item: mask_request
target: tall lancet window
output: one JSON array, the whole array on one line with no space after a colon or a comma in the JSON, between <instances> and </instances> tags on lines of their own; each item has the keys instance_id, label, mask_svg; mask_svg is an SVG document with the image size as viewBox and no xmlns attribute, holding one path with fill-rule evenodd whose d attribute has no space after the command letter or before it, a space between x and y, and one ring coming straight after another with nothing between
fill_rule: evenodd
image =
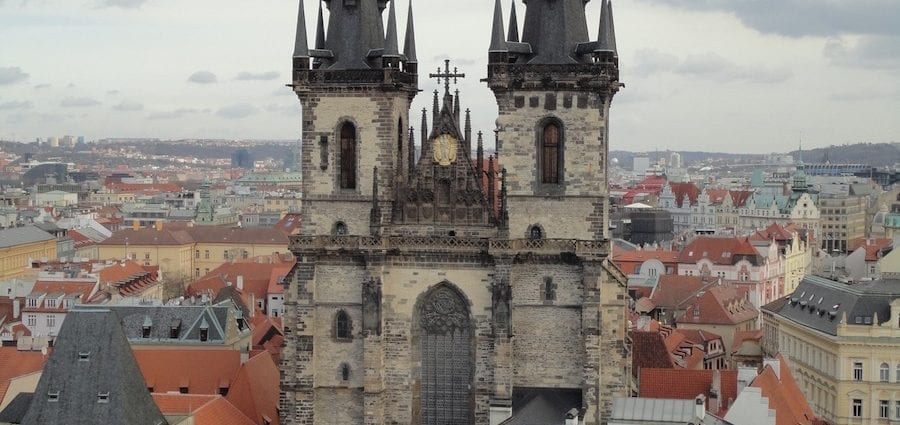
<instances>
[{"instance_id":1,"label":"tall lancet window","mask_svg":"<svg viewBox=\"0 0 900 425\"><path fill-rule=\"evenodd\" d=\"M355 189L357 182L356 174L357 172L357 151L356 128L351 122L346 122L341 126L340 133L340 189Z\"/></svg>"},{"instance_id":2,"label":"tall lancet window","mask_svg":"<svg viewBox=\"0 0 900 425\"><path fill-rule=\"evenodd\" d=\"M541 136L541 157L540 161L541 183L546 184L556 184L560 183L560 163L561 157L560 128L558 124L554 122L549 122L543 126Z\"/></svg>"}]
</instances>

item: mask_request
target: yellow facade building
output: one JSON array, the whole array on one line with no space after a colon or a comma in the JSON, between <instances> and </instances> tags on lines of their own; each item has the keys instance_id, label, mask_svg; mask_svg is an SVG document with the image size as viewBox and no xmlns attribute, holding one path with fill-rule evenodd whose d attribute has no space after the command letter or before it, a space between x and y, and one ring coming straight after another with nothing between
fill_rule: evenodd
<instances>
[{"instance_id":1,"label":"yellow facade building","mask_svg":"<svg viewBox=\"0 0 900 425\"><path fill-rule=\"evenodd\" d=\"M0 280L15 277L24 273L31 265L33 261L57 260L57 239L52 235L34 226L25 226L0 230Z\"/></svg>"},{"instance_id":2,"label":"yellow facade building","mask_svg":"<svg viewBox=\"0 0 900 425\"><path fill-rule=\"evenodd\" d=\"M160 226L156 228L127 229L114 233L113 236L99 244L99 256L100 260L130 258L144 265L159 266L162 277L166 279L188 282L205 274L227 261L288 252L288 239L285 234L275 229L255 228L233 228L210 226L167 228Z\"/></svg>"},{"instance_id":3,"label":"yellow facade building","mask_svg":"<svg viewBox=\"0 0 900 425\"><path fill-rule=\"evenodd\" d=\"M763 347L767 354L773 355L778 352L788 359L798 384L817 415L837 425L894 424L900 422L900 279L880 280L849 285L816 276L807 276L792 294L763 307Z\"/></svg>"}]
</instances>

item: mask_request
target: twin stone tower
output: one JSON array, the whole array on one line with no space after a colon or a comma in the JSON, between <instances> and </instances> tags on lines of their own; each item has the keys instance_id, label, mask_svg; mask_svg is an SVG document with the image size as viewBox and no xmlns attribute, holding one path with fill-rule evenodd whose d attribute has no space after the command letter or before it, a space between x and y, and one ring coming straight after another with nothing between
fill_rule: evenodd
<instances>
[{"instance_id":1,"label":"twin stone tower","mask_svg":"<svg viewBox=\"0 0 900 425\"><path fill-rule=\"evenodd\" d=\"M285 281L284 348L282 353L280 416L281 424L513 424L545 415L550 424L580 417L586 425L606 423L614 398L627 396L630 375L626 334L626 279L609 261L607 165L610 103L620 87L612 4L603 0L598 36L591 40L585 15L586 0L527 0L521 37L514 2L507 32L500 2L495 3L488 56L487 83L497 100L496 154L485 158L482 133L473 136L469 110L461 107L459 93L451 93L449 82L461 75L447 65L436 76L445 80L443 96L435 92L432 111L422 110L418 154L409 110L418 90L419 70L411 5L401 52L394 0L327 0L320 2L313 44L309 44L302 0L298 18L291 86L302 104L302 229L289 245L298 262Z\"/></svg>"}]
</instances>

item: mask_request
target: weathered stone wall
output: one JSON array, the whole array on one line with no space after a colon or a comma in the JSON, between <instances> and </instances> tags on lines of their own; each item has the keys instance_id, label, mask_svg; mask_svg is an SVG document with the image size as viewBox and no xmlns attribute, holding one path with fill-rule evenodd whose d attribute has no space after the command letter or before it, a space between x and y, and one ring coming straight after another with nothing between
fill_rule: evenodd
<instances>
[{"instance_id":1,"label":"weathered stone wall","mask_svg":"<svg viewBox=\"0 0 900 425\"><path fill-rule=\"evenodd\" d=\"M363 400L363 392L359 389L333 388L328 388L318 387L315 393L315 407L317 412L314 424L319 425L354 424L360 424L364 423Z\"/></svg>"}]
</instances>

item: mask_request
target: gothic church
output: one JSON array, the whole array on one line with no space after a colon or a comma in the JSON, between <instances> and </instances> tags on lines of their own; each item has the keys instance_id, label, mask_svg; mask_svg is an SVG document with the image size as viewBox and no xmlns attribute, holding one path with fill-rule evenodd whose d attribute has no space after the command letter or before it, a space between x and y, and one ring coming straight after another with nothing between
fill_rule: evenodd
<instances>
[{"instance_id":1,"label":"gothic church","mask_svg":"<svg viewBox=\"0 0 900 425\"><path fill-rule=\"evenodd\" d=\"M612 5L603 0L598 36L591 40L585 14L586 0L527 0L521 37L514 3L507 32L500 0L495 4L486 80L499 106L495 154L485 158L482 133L472 134L469 111L462 108L459 92L451 92L451 82L464 76L446 64L432 76L443 80L443 93L435 92L432 111L423 110L418 133L411 125L410 104L417 94L420 77L411 7L401 53L394 0L323 0L329 16L326 27L320 2L313 45L309 45L301 0L293 59L292 86L302 105L302 171L304 187L301 234L292 238L290 248L299 261L286 281L280 413L281 424L560 424L576 418L585 424L605 424L614 398L626 396L629 381L624 277L609 261L607 172L609 111L612 98L620 87ZM415 142L417 132L422 143L418 155Z\"/></svg>"}]
</instances>

